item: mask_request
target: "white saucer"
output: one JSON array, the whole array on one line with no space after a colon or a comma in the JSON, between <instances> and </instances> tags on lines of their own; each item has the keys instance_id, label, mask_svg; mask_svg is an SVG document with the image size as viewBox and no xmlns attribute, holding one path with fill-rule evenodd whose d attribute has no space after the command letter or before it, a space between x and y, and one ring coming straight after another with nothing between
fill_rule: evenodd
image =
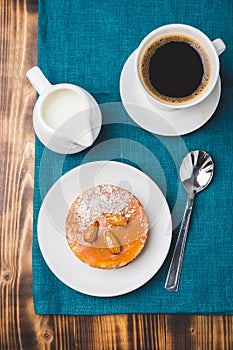
<instances>
[{"instance_id":1,"label":"white saucer","mask_svg":"<svg viewBox=\"0 0 233 350\"><path fill-rule=\"evenodd\" d=\"M216 109L220 98L221 90L220 76L218 79L216 86L210 95L202 102L195 106L174 111L164 111L152 105L144 93L140 91L134 72L133 62L136 51L134 51L127 60L123 68L120 79L120 93L123 104L130 117L142 128L154 134L166 136L174 136L183 135L195 131L206 123L211 117Z\"/></svg>"},{"instance_id":2,"label":"white saucer","mask_svg":"<svg viewBox=\"0 0 233 350\"><path fill-rule=\"evenodd\" d=\"M162 265L167 255L170 246L172 235L172 227L171 216L168 205L164 196L158 186L144 173L133 167L119 162L105 161L98 161L80 165L63 175L51 188L47 194L40 209L37 226L39 245L43 256L51 271L64 283L73 289L89 295L104 297L109 297L124 294L137 289L148 281L155 275ZM72 203L79 194L96 185L107 183L118 185L133 192L145 208L148 217L150 228L147 242L143 250L137 258L126 266L119 269L106 270L93 268L79 260L74 254L68 245L66 238L65 227L66 218Z\"/></svg>"}]
</instances>

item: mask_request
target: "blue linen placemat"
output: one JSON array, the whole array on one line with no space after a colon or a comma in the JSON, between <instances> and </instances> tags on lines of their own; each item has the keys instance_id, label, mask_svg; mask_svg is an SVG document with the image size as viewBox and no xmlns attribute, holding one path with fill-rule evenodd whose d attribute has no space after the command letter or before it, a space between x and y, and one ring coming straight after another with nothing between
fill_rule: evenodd
<instances>
[{"instance_id":1,"label":"blue linen placemat","mask_svg":"<svg viewBox=\"0 0 233 350\"><path fill-rule=\"evenodd\" d=\"M232 278L233 272L232 217L232 166L233 156L232 151L233 71L232 67L233 57L232 45L233 37L231 30L233 14L233 2L226 0L212 1L210 5L208 0L188 1L159 0L131 1L124 0L120 1L63 0L58 3L54 0L39 0L38 64L49 80L53 83L67 82L77 84L88 90L95 97L103 112L103 126L100 134L93 147L81 153L64 157L49 151L36 138L34 204L33 265L33 293L35 312L41 314L77 314L154 313L227 314L233 314L233 295ZM37 238L37 217L44 195L58 178L63 174L82 163L101 159L113 159L131 164L141 169L157 183L165 194L173 216L174 229L171 250L164 264L157 274L145 285L133 292L119 297L107 298L90 297L70 289L55 277L45 263L39 249ZM138 127L128 116L120 102L119 81L121 70L127 58L137 47L142 38L153 29L168 23L184 23L192 25L202 30L211 38L222 37L228 49L220 57L221 65L222 93L220 103L214 115L207 124L195 132L181 137L156 137ZM179 183L178 168L187 151L201 148L210 153L215 163L214 179L210 186L196 198L194 210L185 255L180 286L178 293L169 293L163 288L178 230L178 225L183 212L186 200L186 194ZM114 150L102 148L100 153L90 151L106 140L118 140ZM131 147L124 147L124 140L129 140ZM157 166L152 167L151 159L156 160Z\"/></svg>"}]
</instances>

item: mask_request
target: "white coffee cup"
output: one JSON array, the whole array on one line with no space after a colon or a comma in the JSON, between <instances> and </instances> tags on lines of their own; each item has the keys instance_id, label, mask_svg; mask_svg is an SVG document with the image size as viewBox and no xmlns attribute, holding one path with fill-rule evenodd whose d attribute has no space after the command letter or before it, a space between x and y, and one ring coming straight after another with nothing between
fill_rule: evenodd
<instances>
[{"instance_id":1,"label":"white coffee cup","mask_svg":"<svg viewBox=\"0 0 233 350\"><path fill-rule=\"evenodd\" d=\"M219 55L226 49L224 42L219 38L212 41L201 31L189 25L181 24L168 24L154 30L145 37L141 42L136 52L134 64L134 69L139 88L147 97L154 106L163 110L169 111L178 110L176 109L191 107L203 101L213 90L218 80L220 67L219 60ZM139 66L146 49L151 46L151 44L159 40L163 37L167 37L169 35L178 35L176 34L191 38L194 42L198 43L208 56L210 67L210 76L207 83L202 92L201 92L195 97L183 102L178 102L172 103L159 98L152 94L152 92L147 89L141 78Z\"/></svg>"},{"instance_id":2,"label":"white coffee cup","mask_svg":"<svg viewBox=\"0 0 233 350\"><path fill-rule=\"evenodd\" d=\"M40 95L35 105L33 113L33 123L35 131L39 139L46 147L55 152L63 154L76 153L90 146L94 141L91 123L91 104L89 94L82 88L76 85L63 83L61 84L52 85L43 74L39 67L35 66L26 73L28 79Z\"/></svg>"}]
</instances>

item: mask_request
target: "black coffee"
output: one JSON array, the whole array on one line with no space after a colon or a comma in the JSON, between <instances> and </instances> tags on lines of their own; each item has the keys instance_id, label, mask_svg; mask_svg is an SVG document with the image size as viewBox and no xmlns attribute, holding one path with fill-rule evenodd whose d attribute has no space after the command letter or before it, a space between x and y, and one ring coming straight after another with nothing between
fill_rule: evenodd
<instances>
[{"instance_id":1,"label":"black coffee","mask_svg":"<svg viewBox=\"0 0 233 350\"><path fill-rule=\"evenodd\" d=\"M209 59L206 52L201 48L199 44L192 39L182 35L168 35L159 39L146 48L145 52L143 53L139 68L141 79L147 90L154 96L167 102L174 103L187 102L200 94L206 86L209 80L210 72L210 68Z\"/></svg>"}]
</instances>

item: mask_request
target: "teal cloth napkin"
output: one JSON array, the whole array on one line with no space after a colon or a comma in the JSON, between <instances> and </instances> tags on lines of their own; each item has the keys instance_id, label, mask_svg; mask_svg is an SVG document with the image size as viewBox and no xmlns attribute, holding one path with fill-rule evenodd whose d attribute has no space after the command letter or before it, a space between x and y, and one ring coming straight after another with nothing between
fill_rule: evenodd
<instances>
[{"instance_id":1,"label":"teal cloth napkin","mask_svg":"<svg viewBox=\"0 0 233 350\"><path fill-rule=\"evenodd\" d=\"M39 0L38 64L52 84L64 82L74 83L81 86L90 92L101 106L103 114L103 126L99 136L92 148L81 153L64 157L47 150L36 138L34 208L33 263L33 293L35 312L39 314L76 314L153 313L228 314L233 314L233 255L232 234L233 230L232 197L233 193L232 182L233 144L232 140L233 84L233 37L232 33L233 3L228 0L217 1L199 0L195 1L187 0L176 1L172 0L119 1L63 0L58 2L54 0ZM112 159L130 164L141 169L158 184L166 197L173 217L174 228L171 249L165 262L157 274L147 283L137 290L125 295L111 298L90 297L69 288L53 275L47 266L40 252L37 237L37 220L40 207L45 194L59 177L71 169L85 162L104 159ZM138 46L143 37L152 30L167 23L186 23L199 28L211 38L222 37L228 49L220 56L221 66L222 94L218 108L211 119L201 129L182 137L156 137L137 126L129 117L120 102L119 81L121 70L127 58ZM210 186L196 198L185 254L179 291L175 293L166 292L164 285L186 199L186 194L179 183L178 169L183 158L188 150L202 149L208 152L213 158L215 165L214 179ZM102 147L101 152L89 152L94 147L100 145L104 140L118 139L114 150ZM134 141L137 147L123 147L123 140L130 140L130 146ZM155 159L157 166L151 166L151 159Z\"/></svg>"}]
</instances>

